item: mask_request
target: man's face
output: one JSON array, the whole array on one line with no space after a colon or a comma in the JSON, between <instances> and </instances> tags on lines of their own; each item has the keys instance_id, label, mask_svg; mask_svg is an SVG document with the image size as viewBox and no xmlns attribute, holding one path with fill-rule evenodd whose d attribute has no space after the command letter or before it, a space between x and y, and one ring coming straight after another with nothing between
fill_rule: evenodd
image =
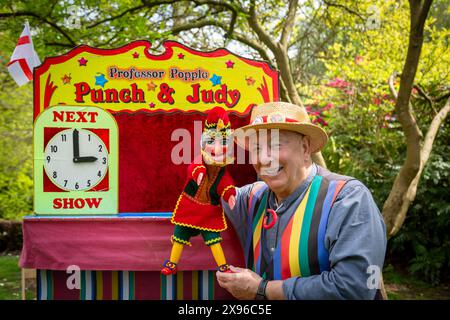
<instances>
[{"instance_id":1,"label":"man's face","mask_svg":"<svg viewBox=\"0 0 450 320\"><path fill-rule=\"evenodd\" d=\"M259 129L257 142L251 143L249 149L251 160L254 167L258 175L269 187L273 191L278 195L288 195L295 190L299 183L305 179L305 166L309 165L310 154L309 143L309 138L305 137L298 133L290 131L268 130L270 131L266 134Z\"/></svg>"}]
</instances>

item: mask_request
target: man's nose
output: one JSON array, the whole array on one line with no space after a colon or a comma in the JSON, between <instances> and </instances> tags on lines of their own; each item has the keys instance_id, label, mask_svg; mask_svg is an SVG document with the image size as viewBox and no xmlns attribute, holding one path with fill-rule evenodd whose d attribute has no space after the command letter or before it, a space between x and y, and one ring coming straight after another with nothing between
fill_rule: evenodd
<instances>
[{"instance_id":1,"label":"man's nose","mask_svg":"<svg viewBox=\"0 0 450 320\"><path fill-rule=\"evenodd\" d=\"M272 159L271 155L270 154L270 150L266 147L264 147L260 149L258 156L258 162L262 165L267 165L271 163Z\"/></svg>"}]
</instances>

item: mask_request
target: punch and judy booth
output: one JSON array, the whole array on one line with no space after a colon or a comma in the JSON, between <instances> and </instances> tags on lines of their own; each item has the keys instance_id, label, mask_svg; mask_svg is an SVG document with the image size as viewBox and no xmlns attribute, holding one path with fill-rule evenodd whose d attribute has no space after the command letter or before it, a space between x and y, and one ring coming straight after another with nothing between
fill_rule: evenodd
<instances>
[{"instance_id":1,"label":"punch and judy booth","mask_svg":"<svg viewBox=\"0 0 450 320\"><path fill-rule=\"evenodd\" d=\"M199 236L192 239L192 246L185 249L176 275L165 276L160 273L162 264L170 252L173 229L170 218L178 197L184 186L187 166L200 152L200 138L205 112L218 105L226 109L234 129L247 124L252 105L278 100L278 74L267 63L243 58L222 49L207 53L196 51L175 42L165 42L163 54L149 54L150 42L137 41L117 49L97 49L82 45L61 56L47 58L34 72L34 215L24 218L23 230L24 244L20 260L21 267L37 269L37 299L224 299L232 297L218 286L215 276L216 266L210 251ZM243 253L232 227L228 222L229 227L222 235L224 252L230 264L244 266ZM256 177L250 165L233 165L228 169L238 186L255 181Z\"/></svg>"}]
</instances>

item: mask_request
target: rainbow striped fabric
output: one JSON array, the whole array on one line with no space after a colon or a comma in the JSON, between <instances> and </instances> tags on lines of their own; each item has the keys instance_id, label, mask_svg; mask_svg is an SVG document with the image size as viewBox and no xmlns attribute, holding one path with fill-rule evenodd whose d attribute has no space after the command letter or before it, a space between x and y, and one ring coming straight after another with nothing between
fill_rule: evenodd
<instances>
[{"instance_id":1,"label":"rainbow striped fabric","mask_svg":"<svg viewBox=\"0 0 450 320\"><path fill-rule=\"evenodd\" d=\"M67 282L70 275L64 271L46 270L37 270L37 300L61 300L65 299L78 300L192 300L232 299L231 295L219 286L215 278L215 271L182 271L170 276L163 276L157 271L136 271L80 271L79 288L69 289Z\"/></svg>"},{"instance_id":2,"label":"rainbow striped fabric","mask_svg":"<svg viewBox=\"0 0 450 320\"><path fill-rule=\"evenodd\" d=\"M251 225L252 235L251 239L252 245L247 258L248 263L256 273L266 278L266 274L271 274L275 280L284 279L296 276L308 276L329 270L329 256L325 246L325 233L329 215L332 206L338 194L348 179L321 170L313 179L304 197L296 209L284 231L274 253L272 263L266 266L262 258L261 236L262 232L262 223L266 211L269 191L267 188L257 190L260 196L254 195L253 203L248 207L254 209L249 213L256 212ZM333 179L335 176L342 179ZM319 173L326 173L322 176ZM264 270L264 274L260 273Z\"/></svg>"},{"instance_id":3,"label":"rainbow striped fabric","mask_svg":"<svg viewBox=\"0 0 450 320\"><path fill-rule=\"evenodd\" d=\"M179 272L176 274L167 276L161 275L161 300L182 300L186 299L195 300L214 300L215 271L193 271L191 272ZM186 281L185 277L189 278L190 287L186 288L191 291L188 294L185 287Z\"/></svg>"}]
</instances>

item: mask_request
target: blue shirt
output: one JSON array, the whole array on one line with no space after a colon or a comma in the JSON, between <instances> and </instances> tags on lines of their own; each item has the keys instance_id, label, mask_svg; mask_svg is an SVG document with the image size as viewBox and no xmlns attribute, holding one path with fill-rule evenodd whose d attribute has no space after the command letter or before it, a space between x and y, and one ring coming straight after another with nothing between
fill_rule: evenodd
<instances>
[{"instance_id":1,"label":"blue shirt","mask_svg":"<svg viewBox=\"0 0 450 320\"><path fill-rule=\"evenodd\" d=\"M287 299L374 299L377 290L384 261L387 240L384 221L369 190L359 180L350 180L344 186L338 195L330 212L325 237L325 247L329 253L330 271L325 271L320 274L307 277L293 277L283 281L283 290ZM298 188L280 203L276 203L274 192L269 192L268 207L272 209L277 209L278 219L274 227L268 230L264 230L261 239L263 245L262 249L265 261L271 261L276 245L288 223L304 196L308 187L317 173L317 166L314 164L308 177ZM247 227L248 211L248 199L254 183L237 189L235 209L231 210L226 202L222 200L224 211L234 227L243 247L248 235Z\"/></svg>"}]
</instances>

